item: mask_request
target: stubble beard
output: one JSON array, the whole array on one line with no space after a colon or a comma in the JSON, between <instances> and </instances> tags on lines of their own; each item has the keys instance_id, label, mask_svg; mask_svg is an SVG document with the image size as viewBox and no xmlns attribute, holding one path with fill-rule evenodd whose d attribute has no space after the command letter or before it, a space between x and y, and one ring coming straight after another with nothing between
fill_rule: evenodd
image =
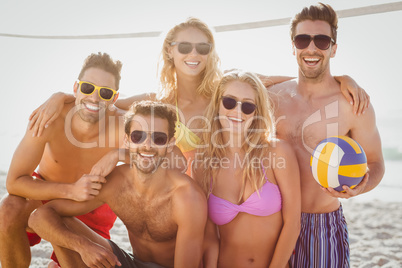
<instances>
[{"instance_id":1,"label":"stubble beard","mask_svg":"<svg viewBox=\"0 0 402 268\"><path fill-rule=\"evenodd\" d=\"M329 63L324 61L324 59L321 59L315 69L306 68L304 65L304 61L302 57L300 57L299 70L299 72L303 75L301 76L307 80L314 80L321 81L323 76L324 76L325 71L328 69L328 65Z\"/></svg>"},{"instance_id":2,"label":"stubble beard","mask_svg":"<svg viewBox=\"0 0 402 268\"><path fill-rule=\"evenodd\" d=\"M100 106L100 110L96 113L92 113L84 111L87 109L83 103L79 103L79 108L77 112L79 116L83 121L94 124L98 123L101 119L105 118L107 108L105 107Z\"/></svg>"},{"instance_id":3,"label":"stubble beard","mask_svg":"<svg viewBox=\"0 0 402 268\"><path fill-rule=\"evenodd\" d=\"M139 161L138 157L139 158L141 158L141 157L138 152L136 153L132 153L130 159L131 157L131 166L133 165L136 167L137 171L145 175L149 175L155 173L161 165L164 159L165 158L158 155L157 154L157 159L153 159L149 161L147 161L148 163L147 165L143 165L142 162L144 161Z\"/></svg>"}]
</instances>

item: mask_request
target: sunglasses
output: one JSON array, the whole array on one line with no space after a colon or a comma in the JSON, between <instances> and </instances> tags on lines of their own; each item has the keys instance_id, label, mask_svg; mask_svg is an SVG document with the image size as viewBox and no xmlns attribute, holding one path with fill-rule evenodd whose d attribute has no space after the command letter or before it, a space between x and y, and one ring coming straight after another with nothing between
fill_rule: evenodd
<instances>
[{"instance_id":1,"label":"sunglasses","mask_svg":"<svg viewBox=\"0 0 402 268\"><path fill-rule=\"evenodd\" d=\"M134 144L140 144L144 142L147 138L149 133L151 136L152 142L156 145L161 146L165 145L167 143L168 139L168 137L166 133L162 132L150 132L148 133L144 131L134 130L131 134L131 139Z\"/></svg>"},{"instance_id":2,"label":"sunglasses","mask_svg":"<svg viewBox=\"0 0 402 268\"><path fill-rule=\"evenodd\" d=\"M293 40L295 45L297 49L304 49L308 47L311 41L312 40L313 40L316 47L321 50L327 50L330 46L331 42L334 43L336 42L329 36L325 35L317 35L311 36L306 34L302 34L300 35L296 35Z\"/></svg>"},{"instance_id":3,"label":"sunglasses","mask_svg":"<svg viewBox=\"0 0 402 268\"><path fill-rule=\"evenodd\" d=\"M115 95L118 92L108 87L100 87L88 82L82 81L78 81L80 92L86 95L92 95L96 89L97 90L98 90L99 97L104 100L107 101L111 100Z\"/></svg>"},{"instance_id":4,"label":"sunglasses","mask_svg":"<svg viewBox=\"0 0 402 268\"><path fill-rule=\"evenodd\" d=\"M179 53L183 54L187 54L191 53L195 45L195 48L198 54L203 55L208 55L211 49L211 44L207 43L199 43L181 42L173 42L172 41L171 46L178 45L178 49Z\"/></svg>"},{"instance_id":5,"label":"sunglasses","mask_svg":"<svg viewBox=\"0 0 402 268\"><path fill-rule=\"evenodd\" d=\"M236 99L229 97L222 97L222 103L225 109L230 110L234 109L239 103L241 106L241 110L243 113L248 115L249 114L253 113L256 109L256 105L250 102L241 102L236 100Z\"/></svg>"}]
</instances>

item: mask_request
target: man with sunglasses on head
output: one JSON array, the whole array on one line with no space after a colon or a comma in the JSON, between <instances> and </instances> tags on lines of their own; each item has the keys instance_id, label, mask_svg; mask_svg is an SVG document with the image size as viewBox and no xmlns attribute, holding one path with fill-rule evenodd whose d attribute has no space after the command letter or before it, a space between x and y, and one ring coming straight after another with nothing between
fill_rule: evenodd
<instances>
[{"instance_id":1,"label":"man with sunglasses on head","mask_svg":"<svg viewBox=\"0 0 402 268\"><path fill-rule=\"evenodd\" d=\"M107 182L93 199L82 202L70 200L53 200L33 212L29 220L29 226L45 239L51 242L63 267L145 267L150 268L171 267L198 268L201 260L204 231L207 217L207 200L200 187L188 176L175 169L168 169L166 156L176 143L174 137L176 117L175 112L165 104L150 101L135 102L125 117L125 143L130 152L132 164L124 164L117 167L106 177ZM127 227L133 254L128 253L118 247L115 243L100 236L72 217L88 212L107 203Z\"/></svg>"},{"instance_id":2,"label":"man with sunglasses on head","mask_svg":"<svg viewBox=\"0 0 402 268\"><path fill-rule=\"evenodd\" d=\"M88 56L85 61L74 87L75 102L66 104L56 121L46 129L41 137L33 137L32 130L28 130L17 148L14 154L7 176L7 189L9 194L4 197L0 204L0 258L2 267L28 267L31 259L30 247L40 242L41 238L28 227L28 218L32 211L41 206L48 200L57 199L65 199L77 201L93 200L106 182L105 178L90 173L92 166L104 155L112 150L123 146L124 133L118 129L123 125L122 119L125 112L115 109L110 109L117 99L122 65L121 61L114 61L107 53L99 53ZM78 217L83 222L103 237L110 238L109 231L115 222L116 216L107 205L103 205L89 213ZM57 260L53 254L52 259Z\"/></svg>"},{"instance_id":3,"label":"man with sunglasses on head","mask_svg":"<svg viewBox=\"0 0 402 268\"><path fill-rule=\"evenodd\" d=\"M298 79L274 86L273 90L278 94L272 96L276 103L277 135L293 144L299 164L301 182L302 204L301 231L291 261L291 267L350 267L348 233L346 224L338 198L349 198L369 191L378 185L384 175L384 162L381 150L381 140L376 126L374 110L371 104L363 115L358 116L354 113L351 106L341 94L339 89L339 85L330 72L330 59L335 57L337 49L337 16L334 10L328 5L320 3L305 8L292 19L290 32L293 46L293 52L299 66ZM354 139L364 148L367 157L369 170L362 181L353 189L343 185L344 192L338 192L331 188L323 188L314 180L310 167L310 160L311 154L318 143L327 137L340 135L348 136Z\"/></svg>"}]
</instances>

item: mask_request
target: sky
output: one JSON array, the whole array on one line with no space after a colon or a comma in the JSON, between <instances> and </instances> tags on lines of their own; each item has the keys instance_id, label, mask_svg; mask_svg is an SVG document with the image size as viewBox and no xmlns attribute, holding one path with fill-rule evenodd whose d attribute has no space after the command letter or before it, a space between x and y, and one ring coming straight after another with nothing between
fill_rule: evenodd
<instances>
[{"instance_id":1,"label":"sky","mask_svg":"<svg viewBox=\"0 0 402 268\"><path fill-rule=\"evenodd\" d=\"M0 37L0 81L4 98L0 107L0 150L0 170L7 170L13 152L24 134L30 113L56 91L71 92L85 57L94 52L102 51L123 62L120 96L125 97L155 90L157 85L157 64L163 37L83 40L59 40ZM51 0L0 0L0 34L38 35L89 35L165 31L190 16L198 17L213 26L251 22L291 17L305 6L316 3L316 1L303 1L233 0L229 1L207 0L134 1L76 0L65 1ZM400 83L402 55L400 47L401 41L402 11L339 19L337 56L331 60L331 72L335 75L347 74L354 78L370 95L377 114L377 121L383 140L383 146L395 149L402 154L402 126L402 107L400 103L402 96ZM297 63L291 51L288 25L255 29L215 33L216 45L222 64L222 69L239 68L268 75L297 76ZM338 10L395 2L399 1L359 0L325 1Z\"/></svg>"},{"instance_id":2,"label":"sky","mask_svg":"<svg viewBox=\"0 0 402 268\"><path fill-rule=\"evenodd\" d=\"M244 1L240 0L223 1L215 0L205 0L201 1L187 0L173 0L169 1L155 0L140 1L136 0L118 0L114 1L104 0L88 0L84 1L78 0L63 1L57 0L1 0L0 4L1 20L8 23L1 23L1 32L36 34L77 34L81 33L90 34L121 33L147 31L154 30L158 31L176 21L180 21L189 16L198 16L212 25L222 25L245 22L256 21L287 17L291 17L303 7L317 2L318 1L288 0L277 1L255 0ZM395 2L399 1L359 0L330 0L324 2L329 4L337 10Z\"/></svg>"}]
</instances>

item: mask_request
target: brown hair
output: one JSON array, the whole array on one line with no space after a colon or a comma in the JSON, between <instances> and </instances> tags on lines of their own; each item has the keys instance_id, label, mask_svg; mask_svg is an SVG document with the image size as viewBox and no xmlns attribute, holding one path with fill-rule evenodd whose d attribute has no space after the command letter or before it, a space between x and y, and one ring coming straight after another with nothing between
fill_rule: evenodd
<instances>
[{"instance_id":1,"label":"brown hair","mask_svg":"<svg viewBox=\"0 0 402 268\"><path fill-rule=\"evenodd\" d=\"M115 77L116 89L114 90L118 90L121 77L121 75L122 63L118 60L116 60L116 61L111 58L109 54L105 53L98 52L97 54L93 53L86 58L84 62L83 66L77 79L81 79L84 75L85 71L90 68L98 68L110 73Z\"/></svg>"},{"instance_id":2,"label":"brown hair","mask_svg":"<svg viewBox=\"0 0 402 268\"><path fill-rule=\"evenodd\" d=\"M132 120L134 116L138 114L143 115L151 115L160 118L168 120L168 135L170 140L173 137L175 133L176 115L174 111L166 104L160 102L152 101L147 100L147 101L134 102L130 107L128 111L124 117L125 129L125 133L130 136L131 124Z\"/></svg>"},{"instance_id":3,"label":"brown hair","mask_svg":"<svg viewBox=\"0 0 402 268\"><path fill-rule=\"evenodd\" d=\"M336 13L330 5L319 2L317 5L312 5L309 7L304 7L302 11L296 14L291 21L291 25L290 32L291 40L293 40L296 34L296 30L297 24L306 20L319 20L323 21L328 22L331 28L332 36L336 45L337 39L338 18Z\"/></svg>"}]
</instances>

